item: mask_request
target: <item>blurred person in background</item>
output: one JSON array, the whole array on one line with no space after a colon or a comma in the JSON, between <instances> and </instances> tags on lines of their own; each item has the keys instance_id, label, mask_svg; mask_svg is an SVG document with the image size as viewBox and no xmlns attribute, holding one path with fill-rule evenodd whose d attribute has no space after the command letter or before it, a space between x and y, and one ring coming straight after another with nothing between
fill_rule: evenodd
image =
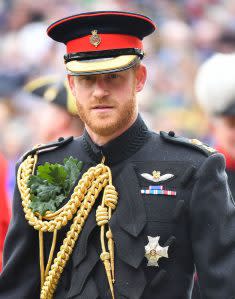
<instances>
[{"instance_id":1,"label":"blurred person in background","mask_svg":"<svg viewBox=\"0 0 235 299\"><path fill-rule=\"evenodd\" d=\"M6 166L6 181L5 188L9 198L10 202L13 196L13 192L15 181L15 163L20 156L25 150L26 140L30 143L29 133L29 129L26 123L26 119L24 114L22 110L23 104L22 102L21 105L17 104L17 97L23 85L26 83L28 74L24 72L10 72L4 73L2 70L0 73L0 129L1 133L0 140L0 150L4 155L7 161Z\"/></svg>"},{"instance_id":2,"label":"blurred person in background","mask_svg":"<svg viewBox=\"0 0 235 299\"><path fill-rule=\"evenodd\" d=\"M43 76L35 79L27 83L24 89L29 97L30 96L31 100L37 101L37 104L31 112L30 121L34 132L37 132L36 137L34 140L34 144L52 142L62 136L66 137L73 136L79 137L83 133L84 125L80 118L77 115L76 103L68 85L67 81L56 75L51 75L49 76ZM39 111L43 111L43 118Z\"/></svg>"},{"instance_id":3,"label":"blurred person in background","mask_svg":"<svg viewBox=\"0 0 235 299\"><path fill-rule=\"evenodd\" d=\"M198 70L195 82L195 91L196 97L200 106L201 107L208 122L208 133L211 144L220 152L225 155L226 165L226 171L228 176L228 180L233 197L235 198L235 54L227 54L217 53L203 63ZM193 292L192 299L201 299L202 297L200 293L200 282L198 285L197 275ZM223 40L224 44L232 45L233 39L230 39L231 35L229 33L229 40L227 37ZM232 49L224 46L223 49L229 52Z\"/></svg>"},{"instance_id":4,"label":"blurred person in background","mask_svg":"<svg viewBox=\"0 0 235 299\"><path fill-rule=\"evenodd\" d=\"M23 92L22 88L27 79L27 74L23 73L10 73L6 74L0 73L0 95L1 99L0 104L0 127L1 131L0 142L0 147L7 160L7 181L6 186L9 200L13 198L13 192L15 184L15 163L26 149L26 144L32 146L36 144L49 142L57 139L61 136L81 136L83 129L83 124L81 120L75 116L76 112L75 102L66 82L62 82L61 77L53 75L41 77L28 82ZM38 111L44 110L43 117Z\"/></svg>"},{"instance_id":5,"label":"blurred person in background","mask_svg":"<svg viewBox=\"0 0 235 299\"><path fill-rule=\"evenodd\" d=\"M224 154L226 161L226 169L231 190L235 199L235 54L226 54L218 53L213 56L202 64L198 71L195 83L195 92L198 102L209 121L209 132L213 146L220 152Z\"/></svg>"},{"instance_id":6,"label":"blurred person in background","mask_svg":"<svg viewBox=\"0 0 235 299\"><path fill-rule=\"evenodd\" d=\"M11 121L17 114L17 110L12 101L13 96L17 89L21 87L25 82L27 77L25 73L10 73L6 74L2 72L0 74L0 129L1 133L0 140L0 150L1 148L0 157L0 272L2 268L2 256L5 238L10 220L11 208L12 191L14 187L14 184L11 184L11 179L15 176L15 172L12 167L8 154L14 148L10 146L6 149L3 145L3 141L5 136L9 134L8 127Z\"/></svg>"},{"instance_id":7,"label":"blurred person in background","mask_svg":"<svg viewBox=\"0 0 235 299\"><path fill-rule=\"evenodd\" d=\"M10 214L9 201L7 195L6 186L7 182L7 162L6 160L0 152L0 273L2 269L2 258L3 248L4 242L8 227L10 219Z\"/></svg>"}]
</instances>

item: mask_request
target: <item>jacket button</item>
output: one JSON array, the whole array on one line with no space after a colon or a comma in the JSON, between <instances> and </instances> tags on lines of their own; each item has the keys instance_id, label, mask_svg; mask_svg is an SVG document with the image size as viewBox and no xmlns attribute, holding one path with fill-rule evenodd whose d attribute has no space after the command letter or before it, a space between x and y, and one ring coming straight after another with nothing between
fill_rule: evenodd
<instances>
[{"instance_id":1,"label":"jacket button","mask_svg":"<svg viewBox=\"0 0 235 299\"><path fill-rule=\"evenodd\" d=\"M173 131L169 131L168 134L170 137L175 137L175 132Z\"/></svg>"}]
</instances>

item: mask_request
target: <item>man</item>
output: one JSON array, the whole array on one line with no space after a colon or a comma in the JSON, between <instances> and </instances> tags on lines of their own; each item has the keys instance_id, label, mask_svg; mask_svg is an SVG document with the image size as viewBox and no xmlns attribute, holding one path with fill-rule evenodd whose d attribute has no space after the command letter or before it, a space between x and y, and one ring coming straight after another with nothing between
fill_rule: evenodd
<instances>
[{"instance_id":1,"label":"man","mask_svg":"<svg viewBox=\"0 0 235 299\"><path fill-rule=\"evenodd\" d=\"M67 80L66 81L57 75L51 75L39 77L30 81L25 85L24 89L31 98L38 103L38 109L33 109L31 113L32 125L35 132L35 143L45 143L56 140L61 136L67 137L72 135L77 137L82 135L84 129L84 125L80 118L77 116L77 112L75 100L69 88ZM38 112L39 109L43 109L43 118Z\"/></svg>"},{"instance_id":2,"label":"man","mask_svg":"<svg viewBox=\"0 0 235 299\"><path fill-rule=\"evenodd\" d=\"M0 280L0 298L82 298L118 298L171 299L191 297L194 270L196 265L204 299L233 298L235 293L233 279L235 272L235 241L233 235L235 223L235 206L230 194L226 179L223 156L198 141L174 136L174 132L157 134L149 131L138 113L135 95L143 89L146 78L146 67L140 63L143 56L142 38L154 31L156 25L148 18L138 14L108 11L81 14L57 21L48 28L48 35L58 41L66 43L67 49L65 60L71 90L76 98L79 115L85 124L85 133L81 138L64 140L35 149L25 154L18 170L18 187L15 194L13 217L5 248L4 270ZM66 201L61 201L62 191L55 193L59 188L59 183L52 189L53 181L67 182L64 175L66 168L74 174L81 165L75 158L83 162L82 175L75 175L77 180ZM71 167L72 162L77 163L77 167ZM49 202L49 195L56 200ZM37 166L37 175L32 175ZM61 202L60 207L54 207Z\"/></svg>"},{"instance_id":3,"label":"man","mask_svg":"<svg viewBox=\"0 0 235 299\"><path fill-rule=\"evenodd\" d=\"M10 219L10 215L9 200L7 194L7 183L6 185L7 177L7 161L6 161L4 156L0 153L0 272L2 268L2 255L4 242L8 227Z\"/></svg>"},{"instance_id":4,"label":"man","mask_svg":"<svg viewBox=\"0 0 235 299\"><path fill-rule=\"evenodd\" d=\"M235 54L223 54L216 54L202 64L198 71L195 83L195 91L199 104L204 112L209 122L209 128L215 148L225 156L226 164L226 170L231 191L232 191L233 197L235 196Z\"/></svg>"}]
</instances>

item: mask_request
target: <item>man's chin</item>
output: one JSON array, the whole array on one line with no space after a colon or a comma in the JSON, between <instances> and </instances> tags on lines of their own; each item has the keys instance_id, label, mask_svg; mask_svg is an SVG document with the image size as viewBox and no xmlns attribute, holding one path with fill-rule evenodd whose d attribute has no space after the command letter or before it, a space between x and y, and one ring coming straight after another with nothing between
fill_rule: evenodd
<instances>
[{"instance_id":1,"label":"man's chin","mask_svg":"<svg viewBox=\"0 0 235 299\"><path fill-rule=\"evenodd\" d=\"M96 128L92 128L92 131L96 134L100 136L104 136L105 137L113 135L116 131L117 130L112 127L94 127Z\"/></svg>"},{"instance_id":2,"label":"man's chin","mask_svg":"<svg viewBox=\"0 0 235 299\"><path fill-rule=\"evenodd\" d=\"M102 136L108 136L112 135L118 131L116 130L119 130L120 125L121 124L113 121L107 121L103 120L105 121L96 121L98 122L94 125L90 125L91 130L96 134Z\"/></svg>"}]
</instances>

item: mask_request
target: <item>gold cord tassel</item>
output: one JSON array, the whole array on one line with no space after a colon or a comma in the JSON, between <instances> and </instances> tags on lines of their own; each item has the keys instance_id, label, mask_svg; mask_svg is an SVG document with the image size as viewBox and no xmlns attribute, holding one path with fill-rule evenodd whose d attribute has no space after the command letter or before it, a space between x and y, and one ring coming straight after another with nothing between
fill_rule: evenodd
<instances>
[{"instance_id":1,"label":"gold cord tassel","mask_svg":"<svg viewBox=\"0 0 235 299\"><path fill-rule=\"evenodd\" d=\"M114 243L112 233L110 229L106 232L106 237L108 240L108 247L110 255L111 270L112 276L112 281L113 283L115 282L114 273L115 275L114 270Z\"/></svg>"},{"instance_id":2,"label":"gold cord tassel","mask_svg":"<svg viewBox=\"0 0 235 299\"><path fill-rule=\"evenodd\" d=\"M106 251L105 242L105 226L111 217L112 211L116 208L117 202L117 193L112 183L111 170L102 163L90 168L82 177L75 188L70 200L60 209L54 213L49 211L42 217L29 208L30 200L30 190L27 185L29 178L34 172L37 161L37 153L33 156L28 156L26 160L21 163L17 175L17 182L19 190L21 194L22 204L26 219L30 225L39 231L40 261L41 279L41 290L40 299L52 299L60 277L67 262L72 252L76 242L81 232L87 218L101 190L105 188L101 206L97 208L97 223L101 228L101 244L102 248L101 259L103 261L113 299L114 299L114 244L110 227L108 230L106 236L108 240L108 252ZM57 255L53 260L54 251L56 243L57 231L67 224L73 217L73 222L69 229ZM43 232L53 232L53 239L51 248L45 272L44 268Z\"/></svg>"},{"instance_id":3,"label":"gold cord tassel","mask_svg":"<svg viewBox=\"0 0 235 299\"><path fill-rule=\"evenodd\" d=\"M100 256L105 268L106 274L110 288L112 296L113 299L114 299L113 279L111 269L110 257L110 253L106 251L105 241L104 237L105 237L104 231L105 233L105 226L108 222L108 210L106 206L105 208L102 200L102 205L98 206L96 213L96 219L98 226L100 226L101 227L100 236L102 252Z\"/></svg>"},{"instance_id":4,"label":"gold cord tassel","mask_svg":"<svg viewBox=\"0 0 235 299\"><path fill-rule=\"evenodd\" d=\"M102 252L100 256L101 260L103 261L106 272L107 278L108 280L111 293L113 299L115 298L114 296L114 292L113 281L111 271L110 256L109 252Z\"/></svg>"}]
</instances>

